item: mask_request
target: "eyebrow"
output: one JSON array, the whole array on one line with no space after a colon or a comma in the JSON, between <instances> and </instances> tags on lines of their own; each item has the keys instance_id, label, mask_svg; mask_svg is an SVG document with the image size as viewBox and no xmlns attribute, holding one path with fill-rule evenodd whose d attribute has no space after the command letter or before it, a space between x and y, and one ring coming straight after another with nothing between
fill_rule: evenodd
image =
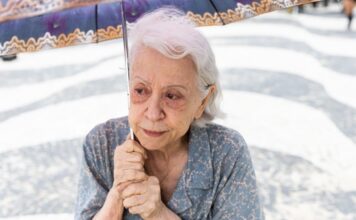
<instances>
[{"instance_id":1,"label":"eyebrow","mask_svg":"<svg viewBox=\"0 0 356 220\"><path fill-rule=\"evenodd\" d=\"M145 84L149 84L150 86L151 83L139 76L135 76L132 80L133 82L136 78L139 79L141 82L142 80Z\"/></svg>"},{"instance_id":2,"label":"eyebrow","mask_svg":"<svg viewBox=\"0 0 356 220\"><path fill-rule=\"evenodd\" d=\"M167 88L178 87L183 89L187 91L189 91L185 86L176 84L172 84L172 85L165 86L165 88ZM141 81L142 81L146 84L150 85L151 83L139 76L135 76L133 79L134 81L136 77L137 78Z\"/></svg>"}]
</instances>

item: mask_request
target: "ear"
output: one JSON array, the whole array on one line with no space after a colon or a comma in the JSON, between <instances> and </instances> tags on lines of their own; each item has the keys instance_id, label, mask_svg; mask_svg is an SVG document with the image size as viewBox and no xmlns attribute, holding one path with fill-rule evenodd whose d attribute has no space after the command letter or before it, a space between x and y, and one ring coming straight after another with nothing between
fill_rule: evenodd
<instances>
[{"instance_id":1,"label":"ear","mask_svg":"<svg viewBox=\"0 0 356 220\"><path fill-rule=\"evenodd\" d=\"M200 106L199 106L197 111L194 117L194 119L199 119L202 115L205 109L209 102L210 98L212 98L213 95L216 89L216 85L214 84L210 86L209 87L209 91L205 98L202 100Z\"/></svg>"}]
</instances>

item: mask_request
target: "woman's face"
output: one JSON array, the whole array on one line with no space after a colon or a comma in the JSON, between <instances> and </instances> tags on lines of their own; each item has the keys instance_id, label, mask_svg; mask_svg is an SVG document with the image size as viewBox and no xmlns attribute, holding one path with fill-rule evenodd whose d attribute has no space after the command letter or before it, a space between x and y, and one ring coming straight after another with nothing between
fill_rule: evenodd
<instances>
[{"instance_id":1,"label":"woman's face","mask_svg":"<svg viewBox=\"0 0 356 220\"><path fill-rule=\"evenodd\" d=\"M206 99L202 100L197 86L196 71L195 65L189 58L185 58L177 60L168 58L153 49L146 47L141 47L135 57L131 67L130 90L131 101L129 115L129 123L135 134L142 146L149 150L159 150L167 149L171 146L176 146L182 143L184 136L193 120L199 118L202 114L207 103Z\"/></svg>"}]
</instances>

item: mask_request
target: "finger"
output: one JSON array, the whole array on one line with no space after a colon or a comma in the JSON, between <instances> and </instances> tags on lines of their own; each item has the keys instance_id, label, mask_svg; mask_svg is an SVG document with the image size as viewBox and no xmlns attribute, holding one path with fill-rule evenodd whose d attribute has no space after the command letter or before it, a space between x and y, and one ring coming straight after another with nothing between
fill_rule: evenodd
<instances>
[{"instance_id":1,"label":"finger","mask_svg":"<svg viewBox=\"0 0 356 220\"><path fill-rule=\"evenodd\" d=\"M129 162L138 162L142 164L146 163L145 162L145 160L142 154L135 152L128 153L126 152L120 152L120 154L115 157L114 160L114 164L120 167L121 167L122 164Z\"/></svg>"},{"instance_id":2,"label":"finger","mask_svg":"<svg viewBox=\"0 0 356 220\"><path fill-rule=\"evenodd\" d=\"M150 217L155 210L156 209L154 204L146 201L144 204L136 206L134 206L128 209L131 214L139 214L141 218L145 219Z\"/></svg>"},{"instance_id":3,"label":"finger","mask_svg":"<svg viewBox=\"0 0 356 220\"><path fill-rule=\"evenodd\" d=\"M121 192L132 183L130 182L122 182L124 183L120 183L118 186L118 190Z\"/></svg>"},{"instance_id":4,"label":"finger","mask_svg":"<svg viewBox=\"0 0 356 220\"><path fill-rule=\"evenodd\" d=\"M128 182L118 183L118 182L114 180L113 185L114 188L115 186L115 189L119 194L122 199L122 195L121 194L124 189L133 182Z\"/></svg>"},{"instance_id":5,"label":"finger","mask_svg":"<svg viewBox=\"0 0 356 220\"><path fill-rule=\"evenodd\" d=\"M132 143L132 142L135 140L131 139L131 129L126 139L126 141L129 145L128 144L127 152L134 152L134 147Z\"/></svg>"},{"instance_id":6,"label":"finger","mask_svg":"<svg viewBox=\"0 0 356 220\"><path fill-rule=\"evenodd\" d=\"M128 209L131 214L140 214L144 213L146 209L145 204L140 205L131 207Z\"/></svg>"},{"instance_id":7,"label":"finger","mask_svg":"<svg viewBox=\"0 0 356 220\"><path fill-rule=\"evenodd\" d=\"M136 141L135 140L127 139L121 146L120 144L120 149L124 151L129 153L132 152L137 152L143 154L146 159L147 157L146 150Z\"/></svg>"},{"instance_id":8,"label":"finger","mask_svg":"<svg viewBox=\"0 0 356 220\"><path fill-rule=\"evenodd\" d=\"M125 143L126 142L127 142L133 145L129 147L128 148L129 152L134 152L132 151L141 153L146 156L145 157L147 156L146 153L145 149L135 140L131 139L131 137L130 132L127 136Z\"/></svg>"},{"instance_id":9,"label":"finger","mask_svg":"<svg viewBox=\"0 0 356 220\"><path fill-rule=\"evenodd\" d=\"M115 164L115 170L127 170L132 169L130 170L144 171L144 167L142 163L140 162L136 162L124 161L122 162L121 162L117 164Z\"/></svg>"},{"instance_id":10,"label":"finger","mask_svg":"<svg viewBox=\"0 0 356 220\"><path fill-rule=\"evenodd\" d=\"M145 159L147 159L147 155L146 151L141 144L140 145L137 141L133 140L129 140L133 146L132 149L135 152L141 153L143 155Z\"/></svg>"},{"instance_id":11,"label":"finger","mask_svg":"<svg viewBox=\"0 0 356 220\"><path fill-rule=\"evenodd\" d=\"M159 187L159 179L155 176L149 176L148 179L148 183L151 185L158 185Z\"/></svg>"},{"instance_id":12,"label":"finger","mask_svg":"<svg viewBox=\"0 0 356 220\"><path fill-rule=\"evenodd\" d=\"M129 152L133 152L134 150L133 141L130 139L126 139L124 142L116 147L116 150L120 151Z\"/></svg>"},{"instance_id":13,"label":"finger","mask_svg":"<svg viewBox=\"0 0 356 220\"><path fill-rule=\"evenodd\" d=\"M131 170L120 170L120 172L115 173L115 175L114 177L117 182L117 183L121 183L129 181L136 181L134 182L142 181L148 179L148 177L145 172L141 171Z\"/></svg>"},{"instance_id":14,"label":"finger","mask_svg":"<svg viewBox=\"0 0 356 220\"><path fill-rule=\"evenodd\" d=\"M136 183L132 183L125 188L122 192L122 196L123 198L127 198L136 195L138 195L146 193L146 191L147 187L146 187L144 182L138 182Z\"/></svg>"},{"instance_id":15,"label":"finger","mask_svg":"<svg viewBox=\"0 0 356 220\"><path fill-rule=\"evenodd\" d=\"M127 152L122 152L119 156L118 154L117 160L121 167L121 162L138 162L142 164L144 164L145 158L144 160L144 156L140 153L134 152L129 153Z\"/></svg>"},{"instance_id":16,"label":"finger","mask_svg":"<svg viewBox=\"0 0 356 220\"><path fill-rule=\"evenodd\" d=\"M128 209L129 208L136 206L138 206L144 204L146 200L144 196L142 195L136 195L129 197L125 199L124 197L121 198L124 198L123 203L124 207Z\"/></svg>"},{"instance_id":17,"label":"finger","mask_svg":"<svg viewBox=\"0 0 356 220\"><path fill-rule=\"evenodd\" d=\"M133 145L133 141L130 139L126 139L125 142L120 145L119 146L120 150L126 152L133 152L134 147Z\"/></svg>"}]
</instances>

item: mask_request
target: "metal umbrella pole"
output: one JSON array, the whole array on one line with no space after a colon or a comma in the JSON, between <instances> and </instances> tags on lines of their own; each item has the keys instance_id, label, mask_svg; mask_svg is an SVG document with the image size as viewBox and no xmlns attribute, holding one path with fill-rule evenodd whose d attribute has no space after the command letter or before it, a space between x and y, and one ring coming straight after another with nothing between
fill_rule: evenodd
<instances>
[{"instance_id":1,"label":"metal umbrella pole","mask_svg":"<svg viewBox=\"0 0 356 220\"><path fill-rule=\"evenodd\" d=\"M122 29L123 39L124 51L125 63L125 67L127 83L127 90L128 106L128 110L130 110L130 68L128 56L128 39L126 22L125 5L124 7L125 1L126 0L122 0L121 3L121 7ZM133 131L130 126L130 136L131 140L134 140L135 138Z\"/></svg>"}]
</instances>

